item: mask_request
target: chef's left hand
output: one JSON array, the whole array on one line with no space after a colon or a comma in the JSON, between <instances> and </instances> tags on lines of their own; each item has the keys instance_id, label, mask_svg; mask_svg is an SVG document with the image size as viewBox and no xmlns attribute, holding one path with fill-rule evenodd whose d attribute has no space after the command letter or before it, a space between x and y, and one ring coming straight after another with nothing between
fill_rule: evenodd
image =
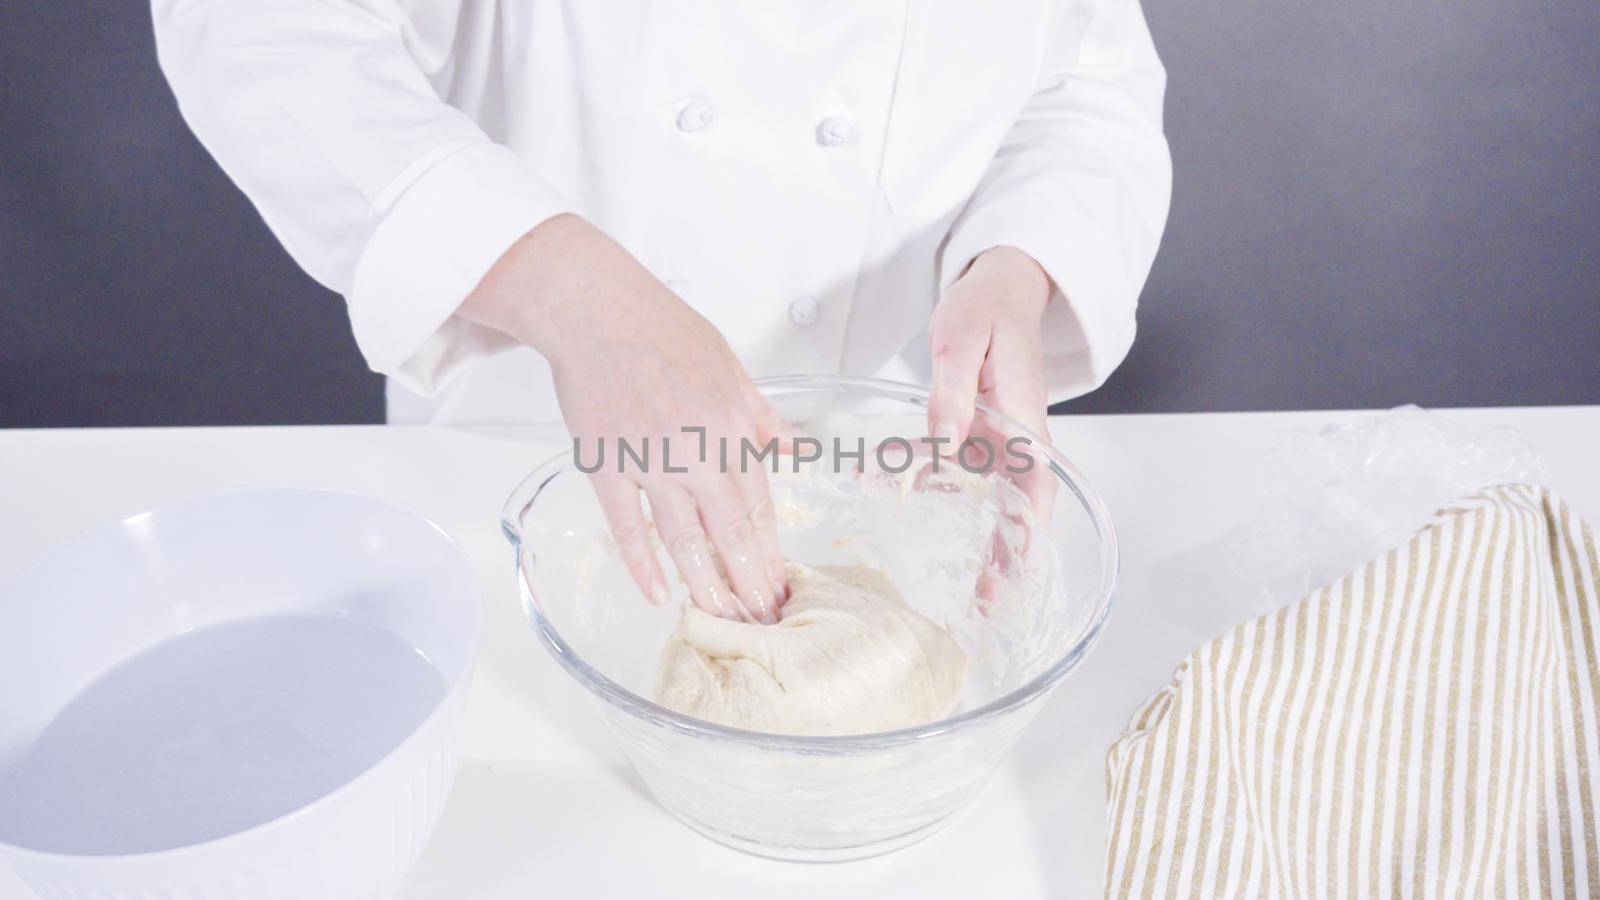
<instances>
[{"instance_id":1,"label":"chef's left hand","mask_svg":"<svg viewBox=\"0 0 1600 900\"><path fill-rule=\"evenodd\" d=\"M1009 434L989 416L974 424L975 404L1002 413L1041 436L1047 436L1047 408L1041 340L1041 319L1053 287L1047 275L1030 256L1014 248L1001 246L982 253L941 299L929 326L934 380L929 412L930 435L950 441L940 449L951 457L968 437L988 441L995 473L1011 478L1026 495L1039 522L1049 520L1056 486L1038 455L1029 471L1014 474L1007 469ZM1001 600L999 584L1012 576L1033 535L1021 516L1012 516L998 524L975 589L982 610ZM983 459L981 450L972 465Z\"/></svg>"},{"instance_id":2,"label":"chef's left hand","mask_svg":"<svg viewBox=\"0 0 1600 900\"><path fill-rule=\"evenodd\" d=\"M1005 473L1006 441L1015 435L1004 434L987 418L974 430L975 405L979 403L1011 418L1045 437L1047 408L1041 340L1041 319L1052 290L1047 274L1029 255L1013 247L1000 246L982 253L950 288L937 307L930 326L933 383L929 414L930 435L947 440L940 451L951 456L966 438L983 438L993 446L996 470ZM1017 478L1041 519L1048 517L1054 487L1037 459L1033 470Z\"/></svg>"}]
</instances>

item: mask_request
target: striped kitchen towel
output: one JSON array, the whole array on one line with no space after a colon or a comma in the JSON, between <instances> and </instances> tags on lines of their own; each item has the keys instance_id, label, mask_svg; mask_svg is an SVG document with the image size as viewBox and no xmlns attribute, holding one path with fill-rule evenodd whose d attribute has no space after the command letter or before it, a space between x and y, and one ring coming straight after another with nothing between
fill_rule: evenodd
<instances>
[{"instance_id":1,"label":"striped kitchen towel","mask_svg":"<svg viewBox=\"0 0 1600 900\"><path fill-rule=\"evenodd\" d=\"M1541 488L1516 485L1492 489L1440 512L1410 539L1383 557L1275 614L1238 626L1187 657L1170 685L1144 704L1108 755L1107 897L1459 897L1600 898L1597 828L1600 791L1600 676L1595 649L1600 642L1599 557L1592 532L1560 500Z\"/></svg>"}]
</instances>

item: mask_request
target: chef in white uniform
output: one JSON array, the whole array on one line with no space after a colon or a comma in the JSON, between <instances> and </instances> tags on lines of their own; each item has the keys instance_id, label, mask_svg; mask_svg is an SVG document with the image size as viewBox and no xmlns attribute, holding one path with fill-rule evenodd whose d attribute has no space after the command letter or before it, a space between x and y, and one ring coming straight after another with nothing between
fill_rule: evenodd
<instances>
[{"instance_id":1,"label":"chef in white uniform","mask_svg":"<svg viewBox=\"0 0 1600 900\"><path fill-rule=\"evenodd\" d=\"M153 0L159 57L188 122L301 266L347 299L354 335L371 368L386 375L390 422L564 422L576 436L674 434L686 423L757 438L774 426L748 377L784 373L859 373L934 385L931 434L965 438L976 401L1042 426L1045 405L1095 388L1124 357L1133 338L1135 305L1165 225L1171 170L1160 119L1164 77L1137 0L781 0L758 3L652 0ZM698 604L770 621L785 589L762 476L714 473L593 479L646 596L664 600L667 585L645 542L640 490Z\"/></svg>"}]
</instances>

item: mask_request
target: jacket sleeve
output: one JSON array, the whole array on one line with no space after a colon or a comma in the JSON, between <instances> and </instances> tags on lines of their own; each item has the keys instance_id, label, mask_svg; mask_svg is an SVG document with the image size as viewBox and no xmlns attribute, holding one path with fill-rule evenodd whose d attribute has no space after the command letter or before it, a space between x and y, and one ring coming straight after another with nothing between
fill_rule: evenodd
<instances>
[{"instance_id":1,"label":"jacket sleeve","mask_svg":"<svg viewBox=\"0 0 1600 900\"><path fill-rule=\"evenodd\" d=\"M1088 0L1086 22L1082 4L1069 4L1045 51L1042 78L948 235L940 260L940 285L947 289L982 251L1005 244L1023 250L1041 264L1055 285L1043 322L1046 386L1051 403L1082 394L1100 385L1126 355L1134 337L1136 300L1148 276L1165 223L1171 191L1171 163L1161 125L1165 75L1137 0Z\"/></svg>"},{"instance_id":2,"label":"jacket sleeve","mask_svg":"<svg viewBox=\"0 0 1600 900\"><path fill-rule=\"evenodd\" d=\"M452 316L460 303L503 252L530 228L569 208L560 194L504 147L493 143L469 117L440 98L432 80L447 70L459 16L459 1L427 5L427 22L416 21L393 0L153 0L158 57L188 123L299 264L318 281L346 297L355 338L370 367L422 393L433 393L458 362L506 346L503 336Z\"/></svg>"}]
</instances>

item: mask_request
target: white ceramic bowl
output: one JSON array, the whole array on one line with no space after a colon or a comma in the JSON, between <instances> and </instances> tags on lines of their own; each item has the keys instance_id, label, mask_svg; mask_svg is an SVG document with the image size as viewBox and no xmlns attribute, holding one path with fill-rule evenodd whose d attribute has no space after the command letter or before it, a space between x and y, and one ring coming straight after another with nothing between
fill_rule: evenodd
<instances>
[{"instance_id":1,"label":"white ceramic bowl","mask_svg":"<svg viewBox=\"0 0 1600 900\"><path fill-rule=\"evenodd\" d=\"M186 500L99 527L54 550L0 586L0 856L43 897L152 900L379 897L390 891L422 848L445 802L455 770L457 728L480 629L480 597L475 571L456 544L423 516L379 500L340 490L286 487L233 490Z\"/></svg>"}]
</instances>

